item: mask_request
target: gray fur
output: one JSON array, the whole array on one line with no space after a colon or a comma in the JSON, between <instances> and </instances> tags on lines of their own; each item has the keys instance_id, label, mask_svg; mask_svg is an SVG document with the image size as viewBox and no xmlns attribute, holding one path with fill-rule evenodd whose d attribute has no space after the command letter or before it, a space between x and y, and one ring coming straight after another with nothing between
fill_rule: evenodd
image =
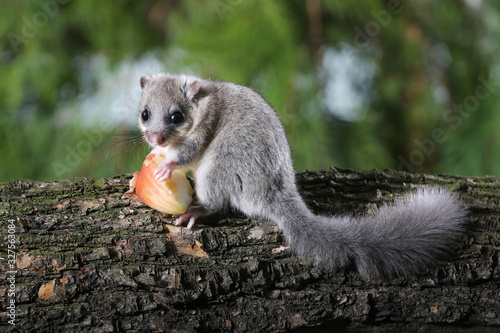
<instances>
[{"instance_id":1,"label":"gray fur","mask_svg":"<svg viewBox=\"0 0 500 333\"><path fill-rule=\"evenodd\" d=\"M275 222L282 231L290 245L301 257L309 258L322 267L331 268L348 265L354 262L363 278L374 278L412 275L420 269L438 262L447 251L449 245L463 229L466 209L456 195L439 188L424 188L395 201L394 205L381 207L375 214L361 217L345 216L327 217L314 215L306 206L297 190L288 141L278 116L262 97L250 89L233 83L212 81L192 76L159 74L151 78L142 78L143 94L139 116L139 125L143 131L163 131L171 140L169 144L172 158L178 167L192 168L195 178L198 204L213 212L231 206L251 217L263 218ZM172 131L165 124L165 115L174 107L181 105L186 114L186 123ZM147 105L153 119L145 125L141 120L141 113Z\"/></svg>"}]
</instances>

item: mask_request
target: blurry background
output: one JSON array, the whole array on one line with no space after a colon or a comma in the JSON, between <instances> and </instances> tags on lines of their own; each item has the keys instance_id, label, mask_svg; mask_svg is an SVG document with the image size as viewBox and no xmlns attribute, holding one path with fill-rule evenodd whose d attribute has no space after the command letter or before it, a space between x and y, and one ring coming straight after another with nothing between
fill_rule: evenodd
<instances>
[{"instance_id":1,"label":"blurry background","mask_svg":"<svg viewBox=\"0 0 500 333\"><path fill-rule=\"evenodd\" d=\"M214 79L233 81L251 87L264 96L280 115L290 140L296 169L324 169L335 166L357 169L390 168L413 172L448 173L473 176L490 174L500 177L500 113L499 2L482 0L400 0L324 0L281 1L259 0L187 0L107 1L36 0L31 1L3 1L0 5L0 181L23 179L47 180L77 176L105 177L138 170L149 149L145 144L134 143L136 115L141 93L139 86L139 77L159 72L190 73Z\"/></svg>"}]
</instances>

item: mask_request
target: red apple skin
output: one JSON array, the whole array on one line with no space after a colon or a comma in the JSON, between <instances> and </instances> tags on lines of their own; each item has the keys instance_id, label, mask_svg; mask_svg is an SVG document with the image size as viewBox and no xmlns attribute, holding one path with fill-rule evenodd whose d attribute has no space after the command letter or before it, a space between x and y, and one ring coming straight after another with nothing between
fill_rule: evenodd
<instances>
[{"instance_id":1,"label":"red apple skin","mask_svg":"<svg viewBox=\"0 0 500 333\"><path fill-rule=\"evenodd\" d=\"M171 179L162 181L157 180L153 175L153 173L164 158L163 156L158 156L154 154L150 154L143 163L140 173L135 172L135 193L140 199L143 202L150 207L161 212L176 215L184 213L192 200L193 190L185 175L185 171L181 170L174 170Z\"/></svg>"}]
</instances>

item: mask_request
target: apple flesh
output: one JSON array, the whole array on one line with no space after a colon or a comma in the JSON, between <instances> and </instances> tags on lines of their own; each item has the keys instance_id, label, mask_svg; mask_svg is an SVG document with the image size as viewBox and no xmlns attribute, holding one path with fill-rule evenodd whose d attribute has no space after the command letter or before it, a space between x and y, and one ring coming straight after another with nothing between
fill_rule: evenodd
<instances>
[{"instance_id":1,"label":"apple flesh","mask_svg":"<svg viewBox=\"0 0 500 333\"><path fill-rule=\"evenodd\" d=\"M183 214L192 201L193 190L186 176L186 171L178 169L174 170L170 179L161 181L158 180L152 175L160 163L166 158L155 154L150 154L144 161L140 172L135 172L133 177L130 182L130 190L124 194L131 194L135 193L143 203L152 208L161 212L176 215Z\"/></svg>"}]
</instances>

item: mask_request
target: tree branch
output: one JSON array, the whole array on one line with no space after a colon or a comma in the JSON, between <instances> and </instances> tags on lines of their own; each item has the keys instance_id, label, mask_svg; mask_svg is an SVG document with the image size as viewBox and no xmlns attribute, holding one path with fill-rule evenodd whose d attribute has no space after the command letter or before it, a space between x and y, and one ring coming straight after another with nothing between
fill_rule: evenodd
<instances>
[{"instance_id":1,"label":"tree branch","mask_svg":"<svg viewBox=\"0 0 500 333\"><path fill-rule=\"evenodd\" d=\"M213 216L201 221L191 230L171 226L173 218L150 209L137 200L121 196L127 190L129 176L101 179L81 178L48 182L16 181L0 184L0 271L0 326L2 331L65 331L96 332L161 330L196 331L275 331L321 324L374 332L389 328L408 330L426 324L429 331L448 329L458 332L459 325L479 326L486 331L500 327L499 208L499 181L491 177L471 178L452 176L413 175L389 170L382 172L331 169L323 172L304 172L297 175L300 190L311 209L319 214L365 213L413 188L427 184L438 184L458 192L469 208L468 230L454 250L450 261L424 271L413 280L398 279L382 282L361 280L355 269L341 269L335 272L326 272L298 259L286 248L282 237L271 223L251 220L236 214ZM9 267L8 244L16 244L10 251L17 256ZM15 308L14 326L8 323L12 318L12 303Z\"/></svg>"}]
</instances>

